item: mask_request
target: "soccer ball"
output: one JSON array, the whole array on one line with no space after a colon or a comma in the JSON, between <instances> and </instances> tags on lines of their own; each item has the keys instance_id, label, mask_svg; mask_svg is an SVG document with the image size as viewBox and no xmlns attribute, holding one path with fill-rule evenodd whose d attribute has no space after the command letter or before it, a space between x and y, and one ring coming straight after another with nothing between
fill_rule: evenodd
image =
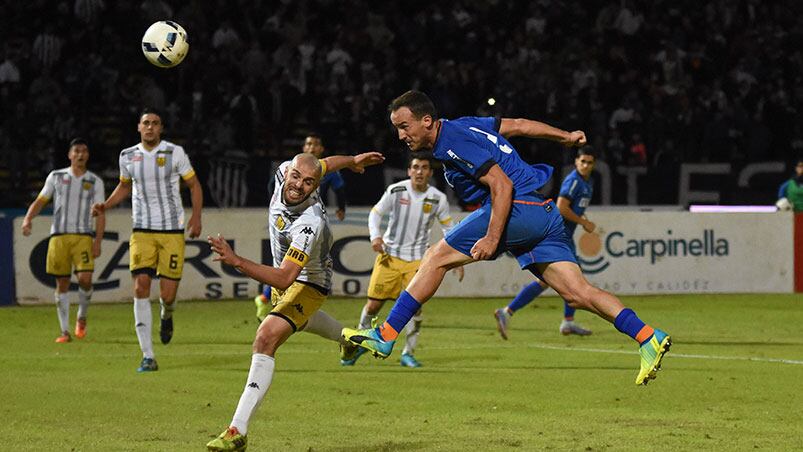
<instances>
[{"instance_id":1,"label":"soccer ball","mask_svg":"<svg viewBox=\"0 0 803 452\"><path fill-rule=\"evenodd\" d=\"M189 49L189 45L186 32L182 26L175 22L171 21L160 21L151 25L146 31L142 39L142 49L145 56L149 62L156 66L163 68L169 68L178 65L186 56Z\"/></svg>"}]
</instances>

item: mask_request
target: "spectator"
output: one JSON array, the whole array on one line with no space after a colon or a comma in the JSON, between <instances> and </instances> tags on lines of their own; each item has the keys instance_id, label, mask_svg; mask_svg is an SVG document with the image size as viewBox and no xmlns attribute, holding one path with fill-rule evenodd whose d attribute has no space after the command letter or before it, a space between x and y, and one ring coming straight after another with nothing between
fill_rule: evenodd
<instances>
[{"instance_id":1,"label":"spectator","mask_svg":"<svg viewBox=\"0 0 803 452\"><path fill-rule=\"evenodd\" d=\"M796 160L795 175L780 186L778 193L778 200L775 205L781 210L794 210L794 212L803 212L803 155Z\"/></svg>"}]
</instances>

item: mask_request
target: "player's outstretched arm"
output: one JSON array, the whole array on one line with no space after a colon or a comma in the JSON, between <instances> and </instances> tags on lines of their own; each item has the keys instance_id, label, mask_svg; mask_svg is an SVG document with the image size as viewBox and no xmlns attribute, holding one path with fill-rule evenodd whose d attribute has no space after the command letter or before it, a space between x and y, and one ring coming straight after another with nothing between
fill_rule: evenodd
<instances>
[{"instance_id":1,"label":"player's outstretched arm","mask_svg":"<svg viewBox=\"0 0 803 452\"><path fill-rule=\"evenodd\" d=\"M49 200L46 198L41 197L37 197L37 199L30 205L21 225L23 234L24 236L28 236L31 234L32 226L32 219L40 213Z\"/></svg>"},{"instance_id":2,"label":"player's outstretched arm","mask_svg":"<svg viewBox=\"0 0 803 452\"><path fill-rule=\"evenodd\" d=\"M104 212L107 209L115 206L130 195L131 191L131 181L126 181L120 180L117 186L109 197L102 203L95 203L92 207L92 215L97 216Z\"/></svg>"},{"instance_id":3,"label":"player's outstretched arm","mask_svg":"<svg viewBox=\"0 0 803 452\"><path fill-rule=\"evenodd\" d=\"M502 136L507 137L522 136L530 138L537 138L546 139L557 142L566 146L582 146L586 144L586 137L583 131L575 131L569 132L538 121L520 118L515 119L502 117L499 132Z\"/></svg>"},{"instance_id":4,"label":"player's outstretched arm","mask_svg":"<svg viewBox=\"0 0 803 452\"><path fill-rule=\"evenodd\" d=\"M242 273L251 278L281 290L286 290L296 280L302 269L302 267L288 259L284 259L278 269L270 266L259 264L237 255L234 252L222 235L218 234L217 237L208 236L207 240L211 247L212 251L219 255L212 259L232 266Z\"/></svg>"},{"instance_id":5,"label":"player's outstretched arm","mask_svg":"<svg viewBox=\"0 0 803 452\"><path fill-rule=\"evenodd\" d=\"M363 173L365 167L379 164L385 161L384 156L378 152L368 152L353 156L339 155L335 155L324 158L323 161L326 166L326 172L331 172L346 168L358 173Z\"/></svg>"}]
</instances>

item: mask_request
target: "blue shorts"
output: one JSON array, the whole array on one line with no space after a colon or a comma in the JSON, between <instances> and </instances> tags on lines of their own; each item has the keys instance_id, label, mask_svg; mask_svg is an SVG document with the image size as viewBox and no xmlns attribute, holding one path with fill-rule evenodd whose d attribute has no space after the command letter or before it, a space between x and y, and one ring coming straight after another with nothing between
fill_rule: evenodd
<instances>
[{"instance_id":1,"label":"blue shorts","mask_svg":"<svg viewBox=\"0 0 803 452\"><path fill-rule=\"evenodd\" d=\"M509 252L515 256L523 270L537 263L546 263L562 261L577 263L572 242L565 229L563 219L553 201L544 199L541 195L518 195L512 205L510 215L499 246L492 259L496 259L503 252ZM487 202L469 215L454 227L445 237L446 242L453 248L468 256L473 245L486 234L491 214L491 202Z\"/></svg>"}]
</instances>

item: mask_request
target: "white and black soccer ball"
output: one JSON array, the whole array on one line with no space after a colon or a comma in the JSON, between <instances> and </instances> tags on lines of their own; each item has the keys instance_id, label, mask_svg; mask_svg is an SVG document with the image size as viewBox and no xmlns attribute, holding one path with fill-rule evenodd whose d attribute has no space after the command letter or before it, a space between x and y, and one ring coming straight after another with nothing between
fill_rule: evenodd
<instances>
[{"instance_id":1,"label":"white and black soccer ball","mask_svg":"<svg viewBox=\"0 0 803 452\"><path fill-rule=\"evenodd\" d=\"M163 68L169 68L178 65L186 56L189 50L189 46L187 34L183 27L177 23L172 21L159 21L151 25L146 31L142 39L142 49L145 56L149 62L156 66Z\"/></svg>"}]
</instances>

